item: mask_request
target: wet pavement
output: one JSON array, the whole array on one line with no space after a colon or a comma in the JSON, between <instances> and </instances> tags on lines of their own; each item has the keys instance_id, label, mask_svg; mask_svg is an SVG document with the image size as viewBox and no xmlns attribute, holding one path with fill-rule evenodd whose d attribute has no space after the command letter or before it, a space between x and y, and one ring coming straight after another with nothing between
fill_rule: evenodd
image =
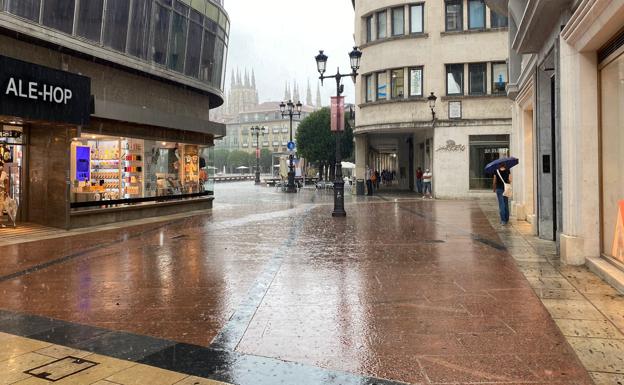
<instances>
[{"instance_id":1,"label":"wet pavement","mask_svg":"<svg viewBox=\"0 0 624 385\"><path fill-rule=\"evenodd\" d=\"M0 247L0 310L0 331L173 371L242 385L247 384L562 384L571 385L592 384L592 380L550 314L508 252L507 239L501 239L478 202L421 200L408 195L385 195L369 197L346 196L347 218L331 218L332 192L308 190L287 195L274 189L238 183L217 186L215 207L209 214L170 221Z\"/></svg>"}]
</instances>

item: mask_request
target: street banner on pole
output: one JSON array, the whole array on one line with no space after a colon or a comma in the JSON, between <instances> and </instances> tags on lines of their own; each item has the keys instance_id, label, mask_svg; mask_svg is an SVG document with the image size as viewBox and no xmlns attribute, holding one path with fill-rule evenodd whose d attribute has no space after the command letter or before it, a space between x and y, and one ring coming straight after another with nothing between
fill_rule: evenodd
<instances>
[{"instance_id":1,"label":"street banner on pole","mask_svg":"<svg viewBox=\"0 0 624 385\"><path fill-rule=\"evenodd\" d=\"M258 147L256 150L256 158L260 158L260 150Z\"/></svg>"},{"instance_id":2,"label":"street banner on pole","mask_svg":"<svg viewBox=\"0 0 624 385\"><path fill-rule=\"evenodd\" d=\"M344 97L340 96L340 97L333 96L335 97L331 97L331 131L333 132L340 131L344 131L344 109L345 111Z\"/></svg>"}]
</instances>

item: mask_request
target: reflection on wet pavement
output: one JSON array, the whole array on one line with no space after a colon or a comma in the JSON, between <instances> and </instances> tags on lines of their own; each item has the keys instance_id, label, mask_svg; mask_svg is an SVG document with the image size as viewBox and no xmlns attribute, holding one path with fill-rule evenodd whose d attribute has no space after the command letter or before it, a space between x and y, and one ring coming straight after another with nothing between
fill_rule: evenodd
<instances>
[{"instance_id":1,"label":"reflection on wet pavement","mask_svg":"<svg viewBox=\"0 0 624 385\"><path fill-rule=\"evenodd\" d=\"M95 350L124 351L124 339L152 337L144 342L146 351L125 353L131 359L159 367L239 384L269 384L382 383L374 378L413 384L478 383L592 384L590 378L476 202L425 201L399 197L346 197L347 219L331 218L332 194L327 192L303 191L298 194L284 194L268 188L242 184L220 185L213 213L161 224L152 224L74 238L44 241L0 248L5 264L0 273L0 308L67 322L58 326L86 334L76 342L67 337L58 344L83 343ZM0 332L10 324L16 313L8 313L0 324ZM72 333L44 330L41 338Z\"/></svg>"}]
</instances>

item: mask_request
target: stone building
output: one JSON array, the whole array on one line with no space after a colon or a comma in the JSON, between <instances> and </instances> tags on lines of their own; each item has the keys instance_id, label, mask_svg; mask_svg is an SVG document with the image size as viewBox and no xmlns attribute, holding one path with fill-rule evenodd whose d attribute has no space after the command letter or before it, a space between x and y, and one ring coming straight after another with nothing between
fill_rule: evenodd
<instances>
[{"instance_id":1,"label":"stone building","mask_svg":"<svg viewBox=\"0 0 624 385\"><path fill-rule=\"evenodd\" d=\"M236 74L232 71L230 87L226 101L227 103L227 114L231 116L238 114L238 113L250 110L254 108L259 104L258 99L258 91L256 85L255 73L252 69L250 78L247 70L244 71L244 78L237 69Z\"/></svg>"},{"instance_id":2,"label":"stone building","mask_svg":"<svg viewBox=\"0 0 624 385\"><path fill-rule=\"evenodd\" d=\"M513 102L512 152L523 158L521 164L513 169L515 182L514 211L517 218L532 223L534 231L539 237L558 241L562 261L569 264L586 264L624 290L624 231L623 227L624 201L624 136L622 132L624 115L624 2L605 0L566 0L556 1L487 0L489 5L503 13L508 13L510 22L510 81L506 91Z\"/></svg>"},{"instance_id":3,"label":"stone building","mask_svg":"<svg viewBox=\"0 0 624 385\"><path fill-rule=\"evenodd\" d=\"M212 205L212 186L199 176L199 170L210 162L215 139L225 135L225 126L210 120L209 110L222 104L225 66L229 32L229 18L220 0L148 0L144 1L106 0L0 0L0 120L0 152L10 177L10 194L18 204L18 219L55 227L70 228L208 207Z\"/></svg>"},{"instance_id":4,"label":"stone building","mask_svg":"<svg viewBox=\"0 0 624 385\"><path fill-rule=\"evenodd\" d=\"M388 169L396 171L400 189L415 190L415 171L417 167L430 168L433 172L433 194L440 198L466 198L491 196L491 176L482 171L488 162L509 153L511 126L510 102L506 97L508 42L507 18L490 10L482 0L439 0L414 3L402 0L354 0L355 16L355 43L363 52L356 91L357 115L355 133L357 176L362 176L367 165L379 170ZM427 98L432 92L437 98L434 122Z\"/></svg>"}]
</instances>

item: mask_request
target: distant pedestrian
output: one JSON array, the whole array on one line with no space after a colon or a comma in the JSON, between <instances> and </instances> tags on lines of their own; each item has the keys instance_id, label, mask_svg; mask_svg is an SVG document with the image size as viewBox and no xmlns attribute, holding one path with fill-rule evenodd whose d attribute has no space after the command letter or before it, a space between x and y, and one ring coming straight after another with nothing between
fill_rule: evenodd
<instances>
[{"instance_id":1,"label":"distant pedestrian","mask_svg":"<svg viewBox=\"0 0 624 385\"><path fill-rule=\"evenodd\" d=\"M422 167L418 167L416 173L416 180L417 192L420 194L422 194L423 190L423 172L421 168Z\"/></svg>"},{"instance_id":2,"label":"distant pedestrian","mask_svg":"<svg viewBox=\"0 0 624 385\"><path fill-rule=\"evenodd\" d=\"M499 207L499 212L502 225L507 225L509 221L509 198L505 194L505 185L508 184L510 185L512 181L512 176L504 163L500 165L493 178L493 189L497 196Z\"/></svg>"},{"instance_id":3,"label":"distant pedestrian","mask_svg":"<svg viewBox=\"0 0 624 385\"><path fill-rule=\"evenodd\" d=\"M373 196L373 191L372 174L373 176L372 170L368 167L370 166L366 166L365 176L367 189L367 195L371 196L372 194Z\"/></svg>"},{"instance_id":4,"label":"distant pedestrian","mask_svg":"<svg viewBox=\"0 0 624 385\"><path fill-rule=\"evenodd\" d=\"M432 174L430 171L430 169L426 169L423 175L423 199L426 198L432 198Z\"/></svg>"},{"instance_id":5,"label":"distant pedestrian","mask_svg":"<svg viewBox=\"0 0 624 385\"><path fill-rule=\"evenodd\" d=\"M375 170L374 174L375 188L378 189L379 189L380 183L380 174L378 170Z\"/></svg>"}]
</instances>

